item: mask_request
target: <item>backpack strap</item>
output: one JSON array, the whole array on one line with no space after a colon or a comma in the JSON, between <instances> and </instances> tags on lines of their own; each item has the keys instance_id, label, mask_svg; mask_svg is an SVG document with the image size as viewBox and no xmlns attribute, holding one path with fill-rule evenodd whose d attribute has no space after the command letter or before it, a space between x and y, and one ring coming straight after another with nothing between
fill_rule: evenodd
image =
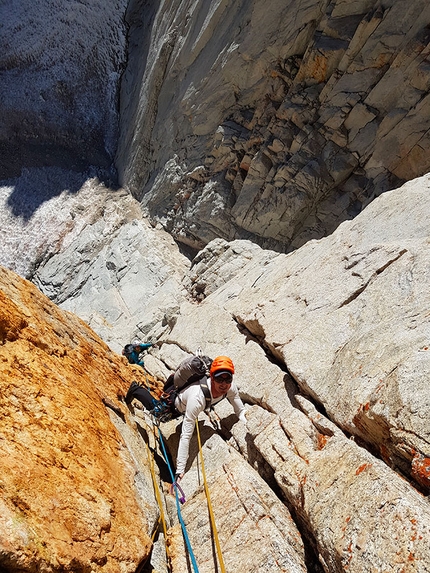
<instances>
[{"instance_id":1,"label":"backpack strap","mask_svg":"<svg viewBox=\"0 0 430 573\"><path fill-rule=\"evenodd\" d=\"M201 381L200 383L200 387L204 395L205 399L205 411L209 410L210 406L211 408L212 399L211 395L207 382Z\"/></svg>"},{"instance_id":2,"label":"backpack strap","mask_svg":"<svg viewBox=\"0 0 430 573\"><path fill-rule=\"evenodd\" d=\"M184 390L189 387L192 383L188 383L180 389L176 389L173 385L173 375L171 375L164 385L163 392L161 400L168 408L172 417L176 418L183 415L176 410L175 403L176 397ZM207 411L210 409L212 402L212 397L207 383L207 379L204 375L200 380L200 386L205 398L205 406L204 410Z\"/></svg>"}]
</instances>

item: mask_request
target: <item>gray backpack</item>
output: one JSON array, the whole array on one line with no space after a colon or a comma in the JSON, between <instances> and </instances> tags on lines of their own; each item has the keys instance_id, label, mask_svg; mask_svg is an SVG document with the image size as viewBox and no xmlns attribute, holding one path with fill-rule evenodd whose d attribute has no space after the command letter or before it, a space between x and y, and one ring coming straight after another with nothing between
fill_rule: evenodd
<instances>
[{"instance_id":1,"label":"gray backpack","mask_svg":"<svg viewBox=\"0 0 430 573\"><path fill-rule=\"evenodd\" d=\"M195 382L200 381L200 386L205 398L205 410L209 409L211 405L211 394L206 382L206 378L209 374L209 370L213 360L206 356L191 356L183 361L178 367L174 373L169 376L164 385L163 392L161 399L167 409L167 413L163 411L158 414L154 412L155 416L160 418L160 421L167 421L170 419L175 418L181 415L175 409L175 401L176 397L181 391Z\"/></svg>"},{"instance_id":2,"label":"gray backpack","mask_svg":"<svg viewBox=\"0 0 430 573\"><path fill-rule=\"evenodd\" d=\"M176 390L179 390L184 388L208 375L212 360L207 356L192 356L184 360L177 368L173 376L173 384Z\"/></svg>"}]
</instances>

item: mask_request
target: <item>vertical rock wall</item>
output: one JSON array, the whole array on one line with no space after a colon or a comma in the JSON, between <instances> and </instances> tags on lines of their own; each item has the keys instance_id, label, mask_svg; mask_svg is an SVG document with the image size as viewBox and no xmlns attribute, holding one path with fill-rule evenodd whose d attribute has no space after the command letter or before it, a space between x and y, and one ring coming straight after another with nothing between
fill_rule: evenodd
<instances>
[{"instance_id":1,"label":"vertical rock wall","mask_svg":"<svg viewBox=\"0 0 430 573\"><path fill-rule=\"evenodd\" d=\"M117 395L125 394L132 377L144 383L143 372L136 367L127 366L125 360L115 354L76 316L60 310L31 284L9 271L0 267L0 369L1 373L0 412L0 455L2 462L0 482L0 569L9 573L40 571L107 572L134 573L140 561L148 556L151 544L150 535L156 513L149 471L143 468L139 476L133 459L122 438L111 423L106 403L111 405L124 418L126 414L117 400ZM136 483L143 482L140 495L136 494Z\"/></svg>"},{"instance_id":2,"label":"vertical rock wall","mask_svg":"<svg viewBox=\"0 0 430 573\"><path fill-rule=\"evenodd\" d=\"M135 10L130 12L131 39L128 66L121 92L121 133L117 161L121 182L139 198L150 214L184 243L199 249L217 236L226 239L249 238L263 246L285 251L332 232L341 221L352 218L375 196L429 170L429 96L430 76L428 60L430 9L426 0L419 0L406 8L401 0L347 2L322 0L271 2L270 11L262 1L239 2L215 1L209 2L161 2L157 8L150 2L133 3Z\"/></svg>"}]
</instances>

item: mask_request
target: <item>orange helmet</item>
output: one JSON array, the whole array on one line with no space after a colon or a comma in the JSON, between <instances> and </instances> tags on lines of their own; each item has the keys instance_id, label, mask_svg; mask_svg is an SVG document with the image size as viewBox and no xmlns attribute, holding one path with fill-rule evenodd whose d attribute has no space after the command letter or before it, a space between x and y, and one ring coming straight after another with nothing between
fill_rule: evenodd
<instances>
[{"instance_id":1,"label":"orange helmet","mask_svg":"<svg viewBox=\"0 0 430 573\"><path fill-rule=\"evenodd\" d=\"M224 372L228 372L233 375L234 373L234 366L232 361L229 357L225 356L217 356L213 361L210 370L210 374L213 375L217 372L218 373Z\"/></svg>"}]
</instances>

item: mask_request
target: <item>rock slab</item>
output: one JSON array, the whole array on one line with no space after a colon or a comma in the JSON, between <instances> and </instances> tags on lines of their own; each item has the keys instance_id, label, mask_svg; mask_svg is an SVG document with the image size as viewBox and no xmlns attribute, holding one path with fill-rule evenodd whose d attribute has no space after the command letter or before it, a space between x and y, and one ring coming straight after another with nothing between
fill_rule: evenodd
<instances>
[{"instance_id":1,"label":"rock slab","mask_svg":"<svg viewBox=\"0 0 430 573\"><path fill-rule=\"evenodd\" d=\"M116 396L125 392L132 376L143 382L143 375L127 366L124 359L115 354L76 316L60 310L31 284L10 271L0 268L0 304L1 436L0 445L2 464L0 495L0 567L10 572L42 570L53 571L133 572L150 551L151 543L149 535L153 501L136 495L134 483L136 468L123 440L111 421L106 403L112 405L124 417L126 413Z\"/></svg>"}]
</instances>

